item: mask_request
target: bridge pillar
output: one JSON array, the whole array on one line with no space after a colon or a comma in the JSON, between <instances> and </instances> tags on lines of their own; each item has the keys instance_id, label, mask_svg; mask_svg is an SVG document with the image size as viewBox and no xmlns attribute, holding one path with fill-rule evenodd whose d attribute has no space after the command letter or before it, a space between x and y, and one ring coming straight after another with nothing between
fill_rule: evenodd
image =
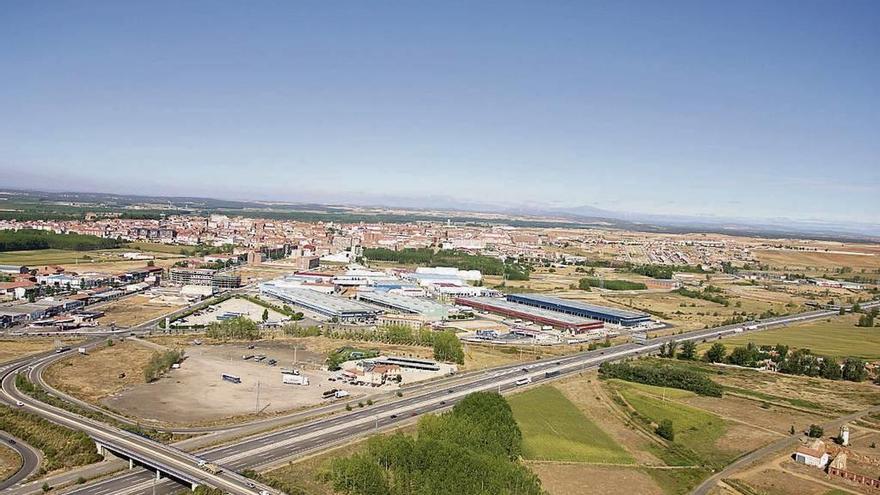
<instances>
[{"instance_id":1,"label":"bridge pillar","mask_svg":"<svg viewBox=\"0 0 880 495\"><path fill-rule=\"evenodd\" d=\"M162 473L157 468L156 474L156 478L157 480L161 480Z\"/></svg>"},{"instance_id":2,"label":"bridge pillar","mask_svg":"<svg viewBox=\"0 0 880 495\"><path fill-rule=\"evenodd\" d=\"M105 448L101 443L95 442L97 450L97 453L102 456L104 456L106 455Z\"/></svg>"},{"instance_id":3,"label":"bridge pillar","mask_svg":"<svg viewBox=\"0 0 880 495\"><path fill-rule=\"evenodd\" d=\"M134 468L134 464L133 459L130 458L129 461L129 468L130 470Z\"/></svg>"},{"instance_id":4,"label":"bridge pillar","mask_svg":"<svg viewBox=\"0 0 880 495\"><path fill-rule=\"evenodd\" d=\"M191 491L195 491L199 484L194 482L192 483L191 484Z\"/></svg>"}]
</instances>

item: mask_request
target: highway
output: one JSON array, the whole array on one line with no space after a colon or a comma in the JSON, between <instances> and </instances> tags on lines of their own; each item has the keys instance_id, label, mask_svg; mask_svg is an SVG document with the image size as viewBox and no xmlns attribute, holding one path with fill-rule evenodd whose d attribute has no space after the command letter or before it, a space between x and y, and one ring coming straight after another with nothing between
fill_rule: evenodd
<instances>
[{"instance_id":1,"label":"highway","mask_svg":"<svg viewBox=\"0 0 880 495\"><path fill-rule=\"evenodd\" d=\"M404 423L414 417L448 408L463 397L477 391L497 391L503 393L517 388L516 381L523 377L530 377L536 383L578 373L598 367L603 362L614 361L656 352L660 345L669 341L707 341L738 333L743 327L742 323L653 339L645 345L627 344L564 357L507 365L471 375L455 384L444 387L436 385L428 391L411 393L402 398L377 403L373 406L314 420L287 428L242 439L232 444L208 449L197 453L199 457L218 463L228 471L240 471L246 469L263 469L283 463L292 458ZM81 488L71 493L99 495L114 493L129 494L168 493L181 488L167 481L154 486L150 473L135 470ZM790 316L770 318L756 323L755 331L838 315L836 311L820 310ZM862 306L869 309L879 303L874 302Z\"/></svg>"},{"instance_id":2,"label":"highway","mask_svg":"<svg viewBox=\"0 0 880 495\"><path fill-rule=\"evenodd\" d=\"M653 339L647 345L627 344L563 357L509 365L471 374L451 385L433 384L425 390L410 391L403 397L380 402L372 406L313 420L287 428L242 439L230 445L212 448L196 453L200 457L220 464L227 473L204 481L227 490L228 473L247 469L261 469L280 464L292 458L354 438L400 424L415 416L448 408L463 397L476 391L491 390L503 393L517 388L515 382L522 377L530 377L536 383L596 368L603 362L619 360L655 352L661 344L673 340L707 341L737 333L744 325L737 324ZM168 493L180 489L180 484L164 481L154 485L153 475L143 470L132 470L109 479L81 487L72 493L104 495L110 493ZM9 367L3 376L3 393L12 398L28 399L27 407L62 424L99 435L107 435L109 427L55 409L20 394L14 387L14 372L31 366L32 370L41 364L40 359L29 358L17 367ZM160 447L151 455L180 468L186 467L207 478L207 474L195 467L195 458L176 449L149 441L117 430L116 439L122 433L126 440L137 443L143 449L145 440L153 448ZM755 323L757 327L754 331L837 315L836 311L818 310L791 316L772 318ZM231 493L252 493L242 481L233 480ZM873 302L862 306L869 308L879 303ZM552 372L555 376L547 377L546 372Z\"/></svg>"}]
</instances>

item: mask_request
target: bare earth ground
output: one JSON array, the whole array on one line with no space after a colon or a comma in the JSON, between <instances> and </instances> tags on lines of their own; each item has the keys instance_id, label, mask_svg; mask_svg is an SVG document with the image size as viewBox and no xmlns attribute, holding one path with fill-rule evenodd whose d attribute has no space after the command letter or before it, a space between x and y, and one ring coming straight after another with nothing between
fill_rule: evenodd
<instances>
[{"instance_id":1,"label":"bare earth ground","mask_svg":"<svg viewBox=\"0 0 880 495\"><path fill-rule=\"evenodd\" d=\"M107 325L114 321L116 325L124 327L134 326L144 322L171 312L183 306L177 305L151 302L152 298L142 295L138 295L111 303L98 309L105 312L105 315L98 320L101 324Z\"/></svg>"},{"instance_id":2,"label":"bare earth ground","mask_svg":"<svg viewBox=\"0 0 880 495\"><path fill-rule=\"evenodd\" d=\"M880 257L877 253L866 250L860 250L855 247L852 246L836 250L840 252L819 252L784 250L755 250L754 254L758 260L775 268L802 269L817 271L846 266L858 271L863 268L870 270L880 268Z\"/></svg>"},{"instance_id":3,"label":"bare earth ground","mask_svg":"<svg viewBox=\"0 0 880 495\"><path fill-rule=\"evenodd\" d=\"M581 464L546 463L528 462L527 464L541 479L544 489L552 495L583 495L592 494L615 495L662 495L663 492L649 475L635 468Z\"/></svg>"},{"instance_id":4,"label":"bare earth ground","mask_svg":"<svg viewBox=\"0 0 880 495\"><path fill-rule=\"evenodd\" d=\"M9 338L0 340L0 363L12 360L18 358L51 350L55 347L56 339L50 338L23 338ZM57 341L67 345L72 345L80 341L73 339L62 339Z\"/></svg>"},{"instance_id":5,"label":"bare earth ground","mask_svg":"<svg viewBox=\"0 0 880 495\"><path fill-rule=\"evenodd\" d=\"M192 424L257 413L274 413L296 409L321 403L323 391L333 387L334 383L327 380L330 373L309 368L305 373L311 380L310 386L282 385L280 369L292 365L293 350L274 343L259 343L255 349L249 351L244 344L190 346L186 348L187 358L179 369L170 371L166 376L151 384L139 384L103 400L106 405L127 415L165 423ZM280 366L272 367L263 362L245 361L241 358L245 354L262 354L278 360ZM312 352L297 350L297 357L300 362L313 363L322 359ZM230 383L221 379L222 372L241 376L241 384ZM357 387L350 390L353 398L372 389Z\"/></svg>"},{"instance_id":6,"label":"bare earth ground","mask_svg":"<svg viewBox=\"0 0 880 495\"><path fill-rule=\"evenodd\" d=\"M102 347L92 351L86 356L75 354L52 365L46 370L45 379L50 385L83 400L95 403L124 390L144 383L143 369L156 350L128 341L118 341L111 347ZM124 373L125 377L119 377Z\"/></svg>"},{"instance_id":7,"label":"bare earth ground","mask_svg":"<svg viewBox=\"0 0 880 495\"><path fill-rule=\"evenodd\" d=\"M722 417L731 418L753 426L755 433L765 430L769 430L782 434L787 434L791 425L800 430L806 428L813 423L821 422L823 416L809 414L787 408L772 406L765 408L761 407L761 402L734 396L729 394L722 400L701 396L694 396L681 401L687 404L714 413ZM762 436L764 441L752 446L747 450L752 450L764 443L768 443L773 440L773 435L765 432ZM726 435L722 439L730 436Z\"/></svg>"},{"instance_id":8,"label":"bare earth ground","mask_svg":"<svg viewBox=\"0 0 880 495\"><path fill-rule=\"evenodd\" d=\"M21 467L21 459L17 452L3 445L0 445L0 480L4 480L15 473Z\"/></svg>"},{"instance_id":9,"label":"bare earth ground","mask_svg":"<svg viewBox=\"0 0 880 495\"><path fill-rule=\"evenodd\" d=\"M231 298L209 307L214 311L199 311L197 316L196 313L185 318L185 324L180 321L176 322L175 325L207 325L219 321L218 317L227 312L239 313L256 322L262 321L262 316L264 311L268 312L268 321L273 322L277 322L284 318L283 314L247 300L239 298Z\"/></svg>"}]
</instances>

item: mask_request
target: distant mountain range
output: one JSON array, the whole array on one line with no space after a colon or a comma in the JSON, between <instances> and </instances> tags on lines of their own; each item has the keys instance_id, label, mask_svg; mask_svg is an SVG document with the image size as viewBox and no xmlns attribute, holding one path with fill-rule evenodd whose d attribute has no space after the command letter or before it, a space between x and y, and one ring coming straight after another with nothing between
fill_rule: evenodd
<instances>
[{"instance_id":1,"label":"distant mountain range","mask_svg":"<svg viewBox=\"0 0 880 495\"><path fill-rule=\"evenodd\" d=\"M872 242L880 242L880 224L813 220L728 218L709 216L662 215L611 211L590 206L568 207L550 207L532 204L516 205L500 205L476 202L464 202L445 197L407 198L388 196L362 196L351 202L328 203L255 200L233 200L199 197L173 196L154 196L85 192L55 192L9 189L0 191L0 212L5 213L4 217L14 217L14 211L52 211L52 205L64 204L66 211L78 211L91 208L110 209L119 208L128 211L136 207L153 211L170 210L180 212L242 214L258 217L261 212L271 218L324 218L339 221L360 221L374 217L379 221L397 221L452 218L458 221L507 223L526 226L557 225L612 228L651 232L688 233L700 232L775 238L783 237Z\"/></svg>"}]
</instances>

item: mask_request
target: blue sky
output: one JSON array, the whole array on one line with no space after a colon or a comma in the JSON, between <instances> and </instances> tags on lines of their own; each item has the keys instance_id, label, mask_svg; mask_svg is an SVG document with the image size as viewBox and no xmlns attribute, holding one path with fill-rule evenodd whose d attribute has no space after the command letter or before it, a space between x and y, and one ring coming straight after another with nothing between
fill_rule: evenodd
<instances>
[{"instance_id":1,"label":"blue sky","mask_svg":"<svg viewBox=\"0 0 880 495\"><path fill-rule=\"evenodd\" d=\"M592 206L614 210L669 214L877 221L880 187L880 1L482 2L445 0L437 2L56 2L49 6L31 2L0 1L0 185L53 189L336 202L427 198L425 207L457 200L511 205Z\"/></svg>"}]
</instances>

